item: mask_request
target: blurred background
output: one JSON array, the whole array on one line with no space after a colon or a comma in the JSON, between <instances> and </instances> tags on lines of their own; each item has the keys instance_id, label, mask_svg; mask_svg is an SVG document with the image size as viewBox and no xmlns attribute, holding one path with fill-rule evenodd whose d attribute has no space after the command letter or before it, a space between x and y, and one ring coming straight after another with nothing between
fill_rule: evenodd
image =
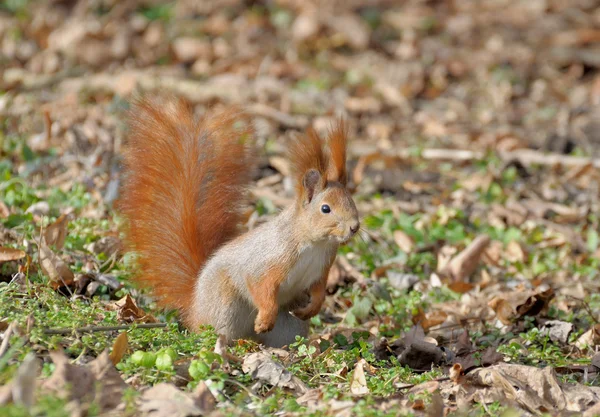
<instances>
[{"instance_id":1,"label":"blurred background","mask_svg":"<svg viewBox=\"0 0 600 417\"><path fill-rule=\"evenodd\" d=\"M440 203L463 210L472 218L484 216L492 224L517 224L529 215L582 223L579 230L597 235L597 217L586 217L598 208L598 163L576 157L598 157L600 85L600 4L592 0L387 1L383 0L320 1L288 0L256 1L226 0L186 1L115 0L53 1L4 0L0 4L0 136L2 157L0 174L5 181L17 176L32 188L5 185L5 214L17 215L16 224L24 220L17 213L44 199L41 214L57 209L65 200L83 217L105 218L119 190L119 156L126 139L125 111L131 98L142 93L173 93L189 100L199 113L228 104L243 104L254 116L264 156L255 195L264 215L289 202L289 187L283 178L289 169L282 153L287 137L311 125L322 132L341 114L351 126L350 167L362 214L387 208L408 213L433 212ZM578 236L575 247L586 247ZM62 191L39 192L38 187ZM493 202L498 212L488 212Z\"/></svg>"},{"instance_id":2,"label":"blurred background","mask_svg":"<svg viewBox=\"0 0 600 417\"><path fill-rule=\"evenodd\" d=\"M114 147L114 140L122 135L119 110L132 93L156 89L173 91L203 108L229 102L250 105L259 117L262 138L277 140L289 129L300 129L310 124L323 129L333 114L345 114L351 121L357 154L397 147L430 146L476 150L513 150L528 147L562 153L600 155L597 105L600 101L600 7L595 0L497 0L475 1L376 0L168 1L114 0L58 1L3 0L0 4L0 65L2 69L0 109L4 136L40 134L26 139L33 152L52 146L78 155L99 156Z\"/></svg>"}]
</instances>

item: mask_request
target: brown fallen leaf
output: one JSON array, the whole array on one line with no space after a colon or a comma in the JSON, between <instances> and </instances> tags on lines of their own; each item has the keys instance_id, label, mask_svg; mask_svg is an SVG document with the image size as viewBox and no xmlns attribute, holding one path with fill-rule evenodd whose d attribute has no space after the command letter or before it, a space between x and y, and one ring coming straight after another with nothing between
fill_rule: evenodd
<instances>
[{"instance_id":1,"label":"brown fallen leaf","mask_svg":"<svg viewBox=\"0 0 600 417\"><path fill-rule=\"evenodd\" d=\"M157 319L153 316L145 312L140 308L137 305L134 299L128 294L127 295L114 303L114 305L117 309L117 317L120 322L131 323L156 323Z\"/></svg>"},{"instance_id":2,"label":"brown fallen leaf","mask_svg":"<svg viewBox=\"0 0 600 417\"><path fill-rule=\"evenodd\" d=\"M62 249L64 245L68 232L68 214L63 214L53 223L51 224L45 229L43 237L45 242L48 246L54 246L58 250Z\"/></svg>"},{"instance_id":3,"label":"brown fallen leaf","mask_svg":"<svg viewBox=\"0 0 600 417\"><path fill-rule=\"evenodd\" d=\"M356 364L354 370L350 387L351 394L359 396L368 394L369 390L367 386L366 378L364 370L364 367L366 363L365 359L360 359Z\"/></svg>"},{"instance_id":4,"label":"brown fallen leaf","mask_svg":"<svg viewBox=\"0 0 600 417\"><path fill-rule=\"evenodd\" d=\"M475 285L467 282L456 281L458 282L451 282L447 285L449 289L455 292L460 294L464 294L470 291L474 288L475 288Z\"/></svg>"},{"instance_id":5,"label":"brown fallen leaf","mask_svg":"<svg viewBox=\"0 0 600 417\"><path fill-rule=\"evenodd\" d=\"M540 414L549 410L555 412L583 412L600 401L600 388L588 386L581 384L569 384L560 382L553 367L539 368L530 366L509 364L498 364L490 367L477 369L468 374L466 378L466 383L480 386L489 387L496 391L499 397L503 397L516 402L523 408L531 413Z\"/></svg>"},{"instance_id":6,"label":"brown fallen leaf","mask_svg":"<svg viewBox=\"0 0 600 417\"><path fill-rule=\"evenodd\" d=\"M108 257L120 254L123 250L123 243L119 238L111 236L105 236L98 240L89 244L83 247L91 253L97 254L104 253Z\"/></svg>"},{"instance_id":7,"label":"brown fallen leaf","mask_svg":"<svg viewBox=\"0 0 600 417\"><path fill-rule=\"evenodd\" d=\"M120 362L122 358L128 349L128 339L127 332L122 332L116 339L113 345L112 351L110 354L110 358L113 364L116 365Z\"/></svg>"},{"instance_id":8,"label":"brown fallen leaf","mask_svg":"<svg viewBox=\"0 0 600 417\"><path fill-rule=\"evenodd\" d=\"M413 317L413 323L418 324L426 331L432 327L439 325L445 322L448 316L446 312L438 310L429 311L425 313L421 309L418 314Z\"/></svg>"},{"instance_id":9,"label":"brown fallen leaf","mask_svg":"<svg viewBox=\"0 0 600 417\"><path fill-rule=\"evenodd\" d=\"M83 366L71 364L68 358L60 351L52 351L50 356L55 365L55 369L50 377L42 385L43 390L52 392L61 398L81 404L87 404L93 401L100 407L101 411L105 412L113 409L121 403L122 393L127 386L114 366L106 350L93 361Z\"/></svg>"},{"instance_id":10,"label":"brown fallen leaf","mask_svg":"<svg viewBox=\"0 0 600 417\"><path fill-rule=\"evenodd\" d=\"M36 379L40 366L39 361L33 353L29 353L19 367L15 377L10 384L13 403L23 405L26 409L30 409L34 404L34 400L36 385Z\"/></svg>"},{"instance_id":11,"label":"brown fallen leaf","mask_svg":"<svg viewBox=\"0 0 600 417\"><path fill-rule=\"evenodd\" d=\"M42 389L53 392L61 398L70 400L83 401L91 401L93 397L95 378L89 368L71 364L66 356L60 351L54 351L49 354L55 366L54 371L50 377L42 383Z\"/></svg>"},{"instance_id":12,"label":"brown fallen leaf","mask_svg":"<svg viewBox=\"0 0 600 417\"><path fill-rule=\"evenodd\" d=\"M242 359L232 354L227 351L227 345L228 345L226 337L223 335L219 335L215 344L214 352L218 354L223 357L226 362L230 362L241 363Z\"/></svg>"},{"instance_id":13,"label":"brown fallen leaf","mask_svg":"<svg viewBox=\"0 0 600 417\"><path fill-rule=\"evenodd\" d=\"M445 411L444 400L442 396L439 391L436 391L432 394L429 406L427 408L426 413L427 417L443 417L446 415Z\"/></svg>"},{"instance_id":14,"label":"brown fallen leaf","mask_svg":"<svg viewBox=\"0 0 600 417\"><path fill-rule=\"evenodd\" d=\"M139 410L149 417L188 417L204 415L212 410L201 408L203 402L206 398L202 398L202 401L197 401L192 395L180 390L172 384L165 383L161 383L152 387L143 393L139 399Z\"/></svg>"},{"instance_id":15,"label":"brown fallen leaf","mask_svg":"<svg viewBox=\"0 0 600 417\"><path fill-rule=\"evenodd\" d=\"M205 414L209 413L215 409L217 404L217 400L216 399L204 381L200 381L193 394L193 396L195 403Z\"/></svg>"},{"instance_id":16,"label":"brown fallen leaf","mask_svg":"<svg viewBox=\"0 0 600 417\"><path fill-rule=\"evenodd\" d=\"M0 247L0 264L6 262L19 260L25 258L27 254L22 250L11 248L4 247Z\"/></svg>"},{"instance_id":17,"label":"brown fallen leaf","mask_svg":"<svg viewBox=\"0 0 600 417\"><path fill-rule=\"evenodd\" d=\"M503 324L508 325L512 323L513 318L516 314L515 310L511 304L506 299L499 297L495 297L488 302L488 306L492 308L495 312L497 317Z\"/></svg>"},{"instance_id":18,"label":"brown fallen leaf","mask_svg":"<svg viewBox=\"0 0 600 417\"><path fill-rule=\"evenodd\" d=\"M54 290L55 289L73 284L74 280L74 274L66 264L60 258L60 257L53 252L42 239L41 243L39 245L40 264L43 272L50 278L50 284Z\"/></svg>"},{"instance_id":19,"label":"brown fallen leaf","mask_svg":"<svg viewBox=\"0 0 600 417\"><path fill-rule=\"evenodd\" d=\"M547 310L548 306L550 302L554 297L554 290L551 288L547 289L547 290L534 293L527 298L523 304L517 305L516 310L519 318L526 316L535 316L539 314L543 311Z\"/></svg>"},{"instance_id":20,"label":"brown fallen leaf","mask_svg":"<svg viewBox=\"0 0 600 417\"><path fill-rule=\"evenodd\" d=\"M128 386L122 379L120 374L112 363L108 350L105 350L94 360L86 365L90 370L95 380L95 402L99 405L101 410L105 411L112 410L121 404L122 396L123 392Z\"/></svg>"},{"instance_id":21,"label":"brown fallen leaf","mask_svg":"<svg viewBox=\"0 0 600 417\"><path fill-rule=\"evenodd\" d=\"M536 316L548 309L550 301L554 298L554 292L552 288L542 291L527 291L521 290L511 292L497 296L488 302L488 306L492 308L496 313L496 317L504 324L508 325L525 316Z\"/></svg>"},{"instance_id":22,"label":"brown fallen leaf","mask_svg":"<svg viewBox=\"0 0 600 417\"><path fill-rule=\"evenodd\" d=\"M414 243L412 238L401 230L397 230L393 232L393 237L395 242L402 251L406 253L411 253L414 247Z\"/></svg>"},{"instance_id":23,"label":"brown fallen leaf","mask_svg":"<svg viewBox=\"0 0 600 417\"><path fill-rule=\"evenodd\" d=\"M242 366L242 370L253 378L271 385L290 389L299 394L305 393L308 389L304 383L283 367L281 363L276 362L268 352L258 352L249 354L245 357Z\"/></svg>"},{"instance_id":24,"label":"brown fallen leaf","mask_svg":"<svg viewBox=\"0 0 600 417\"><path fill-rule=\"evenodd\" d=\"M315 8L309 8L298 15L293 24L291 29L292 37L295 42L301 42L314 36L319 30L321 26L318 14Z\"/></svg>"},{"instance_id":25,"label":"brown fallen leaf","mask_svg":"<svg viewBox=\"0 0 600 417\"><path fill-rule=\"evenodd\" d=\"M475 349L471 341L469 333L466 327L463 332L458 338L457 342L454 347L454 351L457 356L465 355L470 353Z\"/></svg>"},{"instance_id":26,"label":"brown fallen leaf","mask_svg":"<svg viewBox=\"0 0 600 417\"><path fill-rule=\"evenodd\" d=\"M440 272L440 274L448 276L456 281L463 281L467 278L474 272L478 265L481 257L483 253L490 241L489 235L481 235L474 239L472 243L469 245L461 252L453 258L450 261Z\"/></svg>"},{"instance_id":27,"label":"brown fallen leaf","mask_svg":"<svg viewBox=\"0 0 600 417\"><path fill-rule=\"evenodd\" d=\"M0 218L5 218L9 216L10 214L10 210L6 204L2 201L0 201Z\"/></svg>"},{"instance_id":28,"label":"brown fallen leaf","mask_svg":"<svg viewBox=\"0 0 600 417\"><path fill-rule=\"evenodd\" d=\"M505 251L506 259L512 262L518 262L523 263L526 259L526 253L522 247L521 244L513 240L508 243Z\"/></svg>"},{"instance_id":29,"label":"brown fallen leaf","mask_svg":"<svg viewBox=\"0 0 600 417\"><path fill-rule=\"evenodd\" d=\"M575 342L575 346L580 349L591 349L600 344L600 324L595 324L594 326L580 336Z\"/></svg>"}]
</instances>

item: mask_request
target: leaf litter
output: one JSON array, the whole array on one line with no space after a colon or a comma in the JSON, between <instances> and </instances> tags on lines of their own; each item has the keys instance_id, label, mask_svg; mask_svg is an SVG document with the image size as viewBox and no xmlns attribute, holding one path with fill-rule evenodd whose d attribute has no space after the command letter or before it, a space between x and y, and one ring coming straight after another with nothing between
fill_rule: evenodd
<instances>
[{"instance_id":1,"label":"leaf litter","mask_svg":"<svg viewBox=\"0 0 600 417\"><path fill-rule=\"evenodd\" d=\"M236 407L259 414L292 413L289 398L305 410L344 415L367 409L395 415L399 408L420 415L440 415L465 410L493 415L512 408L519 415L591 415L598 410L598 344L599 191L598 112L597 6L589 2L478 3L294 1L260 2L254 7L231 0L200 2L181 0L169 5L147 2L76 2L75 7L57 2L11 2L0 11L0 47L8 65L0 80L0 149L7 158L0 166L4 182L0 187L0 258L3 304L1 308L0 404L15 403L34 411L46 389L65 399L74 412L85 412L93 402L105 410L123 412L125 381L141 394L129 405L147 415L198 415ZM287 135L310 125L321 131L339 113L350 121L353 140L349 151L352 182L364 226L364 235L343 249L330 273L326 305L314 322L311 338L277 353L243 341L228 347L219 337L185 343L180 328L143 330L135 325L172 320L126 282L132 267L124 254L112 205L119 189L119 154L126 137L123 111L133 94L161 89L187 97L201 114L210 106L237 103L249 106L268 155L261 163L249 228L260 223L290 201L287 164L282 157ZM51 341L40 336L40 331L68 326L75 332ZM54 366L52 374L39 369L39 359ZM75 330L91 326L95 336L81 336ZM136 352L147 354L140 365L131 361ZM66 352L47 354L58 346ZM173 346L174 352L155 352Z\"/></svg>"}]
</instances>

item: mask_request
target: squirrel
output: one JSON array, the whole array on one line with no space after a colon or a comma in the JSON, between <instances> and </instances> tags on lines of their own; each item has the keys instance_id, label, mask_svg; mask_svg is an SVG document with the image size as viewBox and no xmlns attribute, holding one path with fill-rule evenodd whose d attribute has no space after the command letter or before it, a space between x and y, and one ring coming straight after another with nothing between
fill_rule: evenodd
<instances>
[{"instance_id":1,"label":"squirrel","mask_svg":"<svg viewBox=\"0 0 600 417\"><path fill-rule=\"evenodd\" d=\"M236 106L197 118L188 102L171 97L161 99L143 97L134 102L129 112L129 141L123 157L124 176L118 206L127 223L126 240L129 249L139 255L139 264L134 279L139 285L148 287L161 307L176 309L184 325L193 332L203 325L210 325L229 342L238 339L252 339L267 346L281 347L294 342L297 335L308 337L308 319L318 314L324 301L328 274L340 245L350 240L360 230L358 212L347 186L346 158L347 126L340 120L323 140L312 127L291 141L288 148L291 175L295 183L295 202L270 220L243 234L244 209L249 207L248 191L257 162L252 124L248 115Z\"/></svg>"}]
</instances>

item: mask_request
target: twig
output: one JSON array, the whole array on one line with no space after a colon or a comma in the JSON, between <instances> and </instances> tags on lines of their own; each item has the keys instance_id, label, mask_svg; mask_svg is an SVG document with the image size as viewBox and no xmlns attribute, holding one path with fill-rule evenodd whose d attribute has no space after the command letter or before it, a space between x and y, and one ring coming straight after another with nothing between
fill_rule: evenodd
<instances>
[{"instance_id":1,"label":"twig","mask_svg":"<svg viewBox=\"0 0 600 417\"><path fill-rule=\"evenodd\" d=\"M598 320L595 317L588 303L584 300L577 297L571 295L567 295L567 297L572 299L582 304L584 308L594 322L594 323L598 324Z\"/></svg>"},{"instance_id":2,"label":"twig","mask_svg":"<svg viewBox=\"0 0 600 417\"><path fill-rule=\"evenodd\" d=\"M479 317L470 317L462 319L460 323L449 324L441 326L433 326L427 330L431 331L435 331L448 329L455 328L466 328L469 323L467 322L473 322L482 321L484 320Z\"/></svg>"},{"instance_id":3,"label":"twig","mask_svg":"<svg viewBox=\"0 0 600 417\"><path fill-rule=\"evenodd\" d=\"M163 328L168 325L165 323L145 323L141 324L124 325L114 326L90 326L78 328L70 328L48 329L44 329L44 334L51 335L58 335L76 333L85 333L96 332L111 331L126 330L132 328Z\"/></svg>"},{"instance_id":4,"label":"twig","mask_svg":"<svg viewBox=\"0 0 600 417\"><path fill-rule=\"evenodd\" d=\"M285 113L263 104L257 103L248 107L249 111L254 114L260 116L273 120L285 127L296 128L301 129L307 126L308 122L305 118L301 118L295 117Z\"/></svg>"},{"instance_id":5,"label":"twig","mask_svg":"<svg viewBox=\"0 0 600 417\"><path fill-rule=\"evenodd\" d=\"M448 377L441 377L427 382L443 382L448 381L451 379ZM412 388L419 384L410 384L398 388L398 390L402 390Z\"/></svg>"},{"instance_id":6,"label":"twig","mask_svg":"<svg viewBox=\"0 0 600 417\"><path fill-rule=\"evenodd\" d=\"M52 122L49 110L47 109L43 111L46 137L45 138L45 143L46 147L49 147L52 136Z\"/></svg>"},{"instance_id":7,"label":"twig","mask_svg":"<svg viewBox=\"0 0 600 417\"><path fill-rule=\"evenodd\" d=\"M508 161L517 160L524 165L562 165L568 167L591 165L596 168L600 168L600 158L594 158L580 157L551 153L543 153L539 151L528 149L521 149L515 151L505 152L501 151L497 152L497 156L504 161ZM481 151L475 151L456 149L431 148L424 150L419 154L421 158L428 160L440 160L463 161L479 160L485 158L486 153ZM390 157L402 159L406 159L414 157L414 153L406 149L397 149L395 150L381 153L381 157ZM356 153L357 156L377 155L377 152L372 149L364 149Z\"/></svg>"},{"instance_id":8,"label":"twig","mask_svg":"<svg viewBox=\"0 0 600 417\"><path fill-rule=\"evenodd\" d=\"M11 322L8 327L5 331L4 333L4 337L1 345L0 346L0 357L1 357L5 354L8 349L9 345L9 341L12 335L12 333L15 327L15 323Z\"/></svg>"}]
</instances>

